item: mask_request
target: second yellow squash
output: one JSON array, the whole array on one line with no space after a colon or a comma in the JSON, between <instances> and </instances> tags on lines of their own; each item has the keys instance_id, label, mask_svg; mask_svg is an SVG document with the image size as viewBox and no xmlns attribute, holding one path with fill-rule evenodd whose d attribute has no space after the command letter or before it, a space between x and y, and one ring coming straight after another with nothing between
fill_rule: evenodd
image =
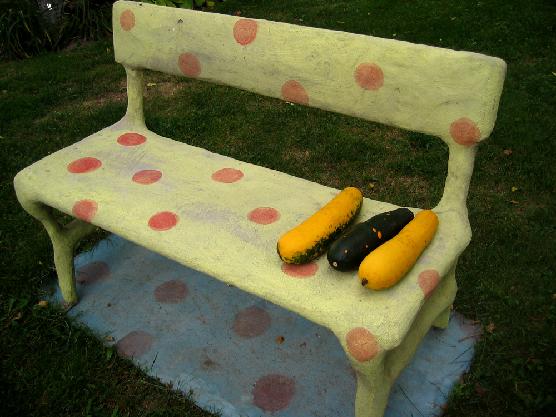
<instances>
[{"instance_id":1,"label":"second yellow squash","mask_svg":"<svg viewBox=\"0 0 556 417\"><path fill-rule=\"evenodd\" d=\"M394 286L412 267L420 255L432 240L438 227L438 216L431 210L422 210L397 235L370 253L361 263L359 269L359 277L363 286L375 290L385 289Z\"/></svg>"}]
</instances>

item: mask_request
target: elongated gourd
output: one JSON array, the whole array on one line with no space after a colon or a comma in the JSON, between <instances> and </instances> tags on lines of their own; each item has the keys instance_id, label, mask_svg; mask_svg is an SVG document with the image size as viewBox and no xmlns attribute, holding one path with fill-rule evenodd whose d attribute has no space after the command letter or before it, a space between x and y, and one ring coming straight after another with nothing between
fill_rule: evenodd
<instances>
[{"instance_id":1,"label":"elongated gourd","mask_svg":"<svg viewBox=\"0 0 556 417\"><path fill-rule=\"evenodd\" d=\"M385 289L394 286L412 267L420 255L432 240L436 232L438 224L438 217L432 210L422 210L401 230L399 234L373 251L364 259L359 268L359 277L363 286L375 290Z\"/></svg>"},{"instance_id":2,"label":"elongated gourd","mask_svg":"<svg viewBox=\"0 0 556 417\"><path fill-rule=\"evenodd\" d=\"M354 226L330 245L327 255L328 262L335 269L342 271L354 270L358 268L360 264L367 255L376 248L392 238L400 232L402 228L408 224L414 217L413 213L407 208L398 208L398 209L378 214L365 221Z\"/></svg>"},{"instance_id":3,"label":"elongated gourd","mask_svg":"<svg viewBox=\"0 0 556 417\"><path fill-rule=\"evenodd\" d=\"M310 217L294 228L282 235L277 244L277 253L284 262L292 264L300 264L308 262L325 252L328 246L345 228L359 212L362 202L362 194L360 190L354 187L347 187L329 202Z\"/></svg>"}]
</instances>

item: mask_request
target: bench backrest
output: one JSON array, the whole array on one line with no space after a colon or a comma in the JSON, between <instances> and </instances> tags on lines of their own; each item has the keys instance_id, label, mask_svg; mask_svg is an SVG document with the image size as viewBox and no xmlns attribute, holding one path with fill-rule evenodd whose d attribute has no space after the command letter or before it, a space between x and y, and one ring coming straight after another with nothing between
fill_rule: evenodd
<instances>
[{"instance_id":1,"label":"bench backrest","mask_svg":"<svg viewBox=\"0 0 556 417\"><path fill-rule=\"evenodd\" d=\"M142 80L135 70L148 69L229 85L257 93L439 137L449 145L450 155L447 179L442 204L464 206L474 160L474 144L489 136L494 125L507 65L500 59L474 53L446 49L388 39L256 19L249 19L220 14L164 7L127 1L117 1L113 10L113 31L115 58L128 69L128 113L142 112Z\"/></svg>"}]
</instances>

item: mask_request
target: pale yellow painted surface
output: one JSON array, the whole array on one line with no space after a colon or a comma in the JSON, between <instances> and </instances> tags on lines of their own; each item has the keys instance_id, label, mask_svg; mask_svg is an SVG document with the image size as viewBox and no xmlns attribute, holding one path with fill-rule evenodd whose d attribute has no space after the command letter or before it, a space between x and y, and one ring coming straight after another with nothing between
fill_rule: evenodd
<instances>
[{"instance_id":1,"label":"pale yellow painted surface","mask_svg":"<svg viewBox=\"0 0 556 417\"><path fill-rule=\"evenodd\" d=\"M296 225L325 204L340 191L276 171L239 161L165 138L144 130L138 131L148 138L143 145L127 147L117 144L118 136L128 131L105 129L32 165L18 175L19 189L31 198L69 214L77 201L87 199L97 201L98 207L93 223L178 261L300 313L313 321L330 328L348 330L359 325L367 324L386 350L398 345L423 301L423 294L417 282L419 270L433 268L444 274L450 269L455 258L466 246L469 236L466 220L453 211L439 212L439 232L410 275L398 285L388 291L374 292L361 287L356 271L349 273L338 272L328 266L325 255L318 260L319 269L314 277L301 279L288 276L281 269L282 263L276 252L276 242L280 235ZM147 226L150 217L160 211L172 211L180 217L175 228L165 231L153 231ZM102 167L89 173L73 174L68 172L67 164L86 155L102 160ZM266 226L248 220L248 212L259 207L273 207L281 214L279 220ZM365 198L358 219L362 220L398 206ZM211 179L211 174L225 167L242 170L244 177L235 183L219 183ZM137 184L131 180L134 173L144 169L157 169L163 172L160 181L147 185Z\"/></svg>"},{"instance_id":2,"label":"pale yellow painted surface","mask_svg":"<svg viewBox=\"0 0 556 417\"><path fill-rule=\"evenodd\" d=\"M15 179L16 194L25 209L44 224L53 241L60 285L66 301L77 301L71 263L73 245L92 227L80 221L71 230L62 229L48 212L48 205L71 215L75 203L86 198L99 204L93 223L184 264L285 307L333 330L357 372L356 417L379 417L383 413L391 385L432 324L446 326L449 307L456 294L455 264L471 238L465 203L477 146L463 146L452 141L448 127L453 120L466 116L478 125L483 139L490 133L495 119L505 68L503 61L480 55L351 34L258 20L257 36L252 43L242 46L233 39L233 27L239 18L119 1L114 6L114 38L116 59L126 65L128 74L128 111L120 122L51 155L20 172ZM219 155L156 135L145 127L142 112L142 68L149 68L179 75L178 55L194 52L202 63L199 78L225 83L279 98L282 83L293 78L304 84L310 105L437 135L449 144L450 156L444 195L435 210L440 220L436 236L406 277L392 288L378 292L361 287L356 273L340 273L329 267L324 256L317 260L318 270L312 278L294 278L284 273L276 249L277 238L327 203L339 190ZM361 362L351 355L345 338L350 330L362 326L373 335L380 349L374 359ZM354 82L353 69L359 62L376 62L384 72L384 84L379 90L363 90ZM147 225L151 215L167 210L179 215L179 223L168 231L154 231ZM87 174L69 174L67 164L81 157L94 157L102 161L102 167ZM427 300L419 284L418 273L434 268L443 279ZM279 220L265 226L248 220L248 212L259 207L272 207L280 213ZM397 206L365 198L357 222ZM245 177L234 183L213 182L210 175L222 168L240 169ZM135 172L147 169L162 170L162 179L150 185L135 184L131 179ZM148 140L143 144L127 148L117 143L118 136L129 131L144 134ZM134 26L127 31L120 28L120 13L132 9Z\"/></svg>"},{"instance_id":3,"label":"pale yellow painted surface","mask_svg":"<svg viewBox=\"0 0 556 417\"><path fill-rule=\"evenodd\" d=\"M484 55L414 44L400 41L251 18L258 26L255 39L247 45L240 45L234 38L234 25L243 18L233 16L189 10L168 8L132 2L117 2L114 7L114 42L116 61L131 67L151 69L177 75L183 75L178 64L179 55L190 52L198 58L201 70L198 78L225 84L273 97L281 97L281 86L289 80L296 80L304 86L309 98L309 105L429 134L448 139L450 122L466 116L475 122L481 131L481 138L488 137L494 124L506 66L502 60ZM362 89L355 80L354 73L360 63L375 63L384 72L384 85L376 91ZM123 30L120 24L120 15L125 10L131 10L135 17L135 25L130 31Z\"/></svg>"}]
</instances>

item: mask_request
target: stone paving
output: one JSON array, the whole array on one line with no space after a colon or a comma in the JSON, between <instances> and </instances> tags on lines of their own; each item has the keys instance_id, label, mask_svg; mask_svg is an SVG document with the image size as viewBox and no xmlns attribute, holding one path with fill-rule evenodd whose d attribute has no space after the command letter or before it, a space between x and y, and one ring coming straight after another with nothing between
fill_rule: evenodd
<instances>
[{"instance_id":1,"label":"stone paving","mask_svg":"<svg viewBox=\"0 0 556 417\"><path fill-rule=\"evenodd\" d=\"M223 417L353 417L356 381L354 373L339 343L330 331L284 309L161 256L112 234L89 252L79 255L75 260L80 303L68 313L91 329L108 344L114 343L120 355L128 357L149 374L187 394L203 408L221 412ZM432 329L422 343L412 363L405 369L392 390L385 417L440 416L452 386L469 366L478 329L455 312L446 330Z\"/></svg>"}]
</instances>

